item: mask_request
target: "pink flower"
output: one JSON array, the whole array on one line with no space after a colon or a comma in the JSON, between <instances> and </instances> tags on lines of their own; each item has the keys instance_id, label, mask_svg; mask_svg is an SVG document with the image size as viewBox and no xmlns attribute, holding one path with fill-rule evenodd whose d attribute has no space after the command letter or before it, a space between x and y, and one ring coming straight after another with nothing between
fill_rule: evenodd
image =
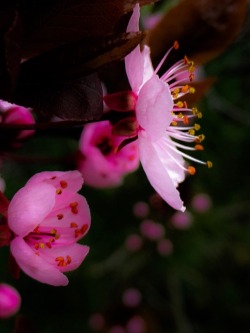
<instances>
[{"instance_id":1,"label":"pink flower","mask_svg":"<svg viewBox=\"0 0 250 333\"><path fill-rule=\"evenodd\" d=\"M139 164L139 157L137 144L133 142L127 145L117 152L118 147L124 139L124 137L115 135L112 134L112 127L108 121L87 124L84 128L80 140L80 154L78 161L78 168L84 177L85 183L91 186L99 188L118 186L122 183L124 176L138 168Z\"/></svg>"},{"instance_id":2,"label":"pink flower","mask_svg":"<svg viewBox=\"0 0 250 333\"><path fill-rule=\"evenodd\" d=\"M9 103L5 101L0 100L0 122L6 123L9 124L32 124L36 123L32 115L31 110L32 109L28 108L14 104ZM15 141L18 140L22 140L34 134L34 130L22 130L17 133L15 137ZM15 145L17 145L16 142Z\"/></svg>"},{"instance_id":3,"label":"pink flower","mask_svg":"<svg viewBox=\"0 0 250 333\"><path fill-rule=\"evenodd\" d=\"M188 73L190 80L193 80L194 63L185 58L178 62L159 78L157 73L172 48L168 52L154 71L150 57L150 50L148 46L144 46L142 52L139 45L125 58L125 63L128 79L132 89L131 99L134 95L135 103L135 110L138 132L138 139L140 159L143 168L151 184L154 188L166 202L174 208L183 211L185 210L177 188L178 184L184 180L186 170L191 174L195 174L195 169L191 166L187 168L183 157L207 165L211 168L211 162L206 163L195 159L180 151L178 148L190 150L202 150L203 148L199 143L204 139L204 135L195 136L195 131L199 129L199 125L190 123L193 117L202 115L195 108L189 109L185 102L175 102L176 99L181 97L187 93L191 93L195 90L187 85L182 86L183 80L175 79L184 72ZM128 25L127 32L139 31L139 5L136 5ZM196 142L195 147L187 147L171 139L187 142ZM178 47L175 42L174 48Z\"/></svg>"},{"instance_id":4,"label":"pink flower","mask_svg":"<svg viewBox=\"0 0 250 333\"><path fill-rule=\"evenodd\" d=\"M56 171L52 172L48 171L39 173L33 176L14 196L9 205L8 212L8 222L10 229L14 232L15 236L10 245L11 252L17 263L26 274L41 282L56 286L64 286L68 284L68 278L62 273L76 269L83 261L89 251L89 247L75 243L85 235L90 226L90 210L85 198L76 192L80 190L83 183L82 175L77 171L60 172Z\"/></svg>"},{"instance_id":5,"label":"pink flower","mask_svg":"<svg viewBox=\"0 0 250 333\"><path fill-rule=\"evenodd\" d=\"M20 295L16 289L9 285L4 283L0 283L0 318L7 318L15 314L19 311L21 304L21 299Z\"/></svg>"}]
</instances>

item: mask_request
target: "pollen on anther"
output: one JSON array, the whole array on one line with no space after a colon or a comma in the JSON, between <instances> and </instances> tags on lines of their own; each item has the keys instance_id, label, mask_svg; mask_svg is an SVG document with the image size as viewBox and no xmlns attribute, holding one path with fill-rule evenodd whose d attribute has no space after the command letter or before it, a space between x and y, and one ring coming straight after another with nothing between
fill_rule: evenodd
<instances>
[{"instance_id":1,"label":"pollen on anther","mask_svg":"<svg viewBox=\"0 0 250 333\"><path fill-rule=\"evenodd\" d=\"M61 182L60 180L60 185L64 190L68 185L68 183L66 181L62 180Z\"/></svg>"},{"instance_id":2,"label":"pollen on anther","mask_svg":"<svg viewBox=\"0 0 250 333\"><path fill-rule=\"evenodd\" d=\"M194 125L193 125L195 130L197 131L200 130L201 126L200 125L195 123Z\"/></svg>"},{"instance_id":3,"label":"pollen on anther","mask_svg":"<svg viewBox=\"0 0 250 333\"><path fill-rule=\"evenodd\" d=\"M174 41L173 46L173 47L175 50L179 49L179 42L178 41Z\"/></svg>"},{"instance_id":4,"label":"pollen on anther","mask_svg":"<svg viewBox=\"0 0 250 333\"><path fill-rule=\"evenodd\" d=\"M189 124L189 120L187 116L184 116L183 118L183 122L186 126L187 125Z\"/></svg>"},{"instance_id":5,"label":"pollen on anther","mask_svg":"<svg viewBox=\"0 0 250 333\"><path fill-rule=\"evenodd\" d=\"M206 163L208 168L212 168L213 167L213 163L211 161L207 161Z\"/></svg>"},{"instance_id":6,"label":"pollen on anther","mask_svg":"<svg viewBox=\"0 0 250 333\"><path fill-rule=\"evenodd\" d=\"M78 203L76 202L72 202L71 204L70 202L71 211L73 214L77 214L78 212Z\"/></svg>"},{"instance_id":7,"label":"pollen on anther","mask_svg":"<svg viewBox=\"0 0 250 333\"><path fill-rule=\"evenodd\" d=\"M187 169L190 175L194 175L196 173L196 169L192 166L188 166L188 168Z\"/></svg>"},{"instance_id":8,"label":"pollen on anther","mask_svg":"<svg viewBox=\"0 0 250 333\"><path fill-rule=\"evenodd\" d=\"M62 192L62 190L61 189L57 189L56 192L56 194L60 195Z\"/></svg>"},{"instance_id":9,"label":"pollen on anther","mask_svg":"<svg viewBox=\"0 0 250 333\"><path fill-rule=\"evenodd\" d=\"M204 150L204 147L202 145L198 144L196 144L194 148L197 150L201 150L199 151Z\"/></svg>"},{"instance_id":10,"label":"pollen on anther","mask_svg":"<svg viewBox=\"0 0 250 333\"><path fill-rule=\"evenodd\" d=\"M181 88L182 93L187 93L188 92L190 88L189 85L186 85Z\"/></svg>"},{"instance_id":11,"label":"pollen on anther","mask_svg":"<svg viewBox=\"0 0 250 333\"><path fill-rule=\"evenodd\" d=\"M68 255L66 256L67 262L67 264L70 264L72 260L70 256Z\"/></svg>"}]
</instances>

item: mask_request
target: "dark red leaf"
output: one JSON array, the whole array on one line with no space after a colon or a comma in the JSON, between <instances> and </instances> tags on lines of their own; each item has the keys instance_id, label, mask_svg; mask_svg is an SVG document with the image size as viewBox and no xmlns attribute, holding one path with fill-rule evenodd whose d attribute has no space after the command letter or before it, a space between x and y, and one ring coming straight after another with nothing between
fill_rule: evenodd
<instances>
[{"instance_id":1,"label":"dark red leaf","mask_svg":"<svg viewBox=\"0 0 250 333\"><path fill-rule=\"evenodd\" d=\"M234 40L241 30L246 15L247 4L247 0L183 0L167 12L159 23L153 30L149 32L147 42L150 46L153 61L156 65L176 39L179 41L180 47L182 54L186 54L192 58L197 64L202 64L212 59L217 56L227 48L230 43Z\"/></svg>"},{"instance_id":2,"label":"dark red leaf","mask_svg":"<svg viewBox=\"0 0 250 333\"><path fill-rule=\"evenodd\" d=\"M138 0L59 0L55 1L45 0L39 0L25 1L23 0L21 8L22 17L24 21L26 30L26 36L23 51L23 57L28 58L62 45L88 37L92 37L101 36L116 32L120 21L124 14L130 12ZM141 3L146 4L150 2L154 2L154 0L142 0ZM126 32L124 30L118 32Z\"/></svg>"},{"instance_id":3,"label":"dark red leaf","mask_svg":"<svg viewBox=\"0 0 250 333\"><path fill-rule=\"evenodd\" d=\"M6 216L6 213L9 205L9 201L8 200L2 192L0 190L0 214L3 214L1 215Z\"/></svg>"},{"instance_id":4,"label":"dark red leaf","mask_svg":"<svg viewBox=\"0 0 250 333\"><path fill-rule=\"evenodd\" d=\"M16 320L15 325L15 327L13 333L37 333L37 331L34 327L32 322L26 317L23 315L19 315Z\"/></svg>"},{"instance_id":5,"label":"dark red leaf","mask_svg":"<svg viewBox=\"0 0 250 333\"><path fill-rule=\"evenodd\" d=\"M140 43L145 36L145 34L139 32L137 33L131 33L115 34L93 38L86 38L82 40L70 43L44 53L27 61L22 64L22 72L26 75L36 75L43 76L47 73L65 78L65 77L70 78L79 77L97 71L101 67L114 61L123 59L134 47Z\"/></svg>"},{"instance_id":6,"label":"dark red leaf","mask_svg":"<svg viewBox=\"0 0 250 333\"><path fill-rule=\"evenodd\" d=\"M0 11L0 98L5 99L9 98L14 87L17 78L21 56L21 34L22 28L20 18L18 12L14 9L9 9Z\"/></svg>"},{"instance_id":7,"label":"dark red leaf","mask_svg":"<svg viewBox=\"0 0 250 333\"><path fill-rule=\"evenodd\" d=\"M30 106L37 110L41 115L50 117L54 115L66 120L92 120L100 118L103 112L102 89L98 75L94 73L87 76L75 79L57 79L53 77L31 77L27 78L21 75L13 101L18 104L26 106Z\"/></svg>"}]
</instances>

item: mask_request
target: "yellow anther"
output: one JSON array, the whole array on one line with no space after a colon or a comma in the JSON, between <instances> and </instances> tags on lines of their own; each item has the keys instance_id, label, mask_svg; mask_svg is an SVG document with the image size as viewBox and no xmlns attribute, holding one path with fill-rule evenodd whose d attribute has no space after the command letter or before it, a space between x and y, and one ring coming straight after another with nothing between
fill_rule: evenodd
<instances>
[{"instance_id":1,"label":"yellow anther","mask_svg":"<svg viewBox=\"0 0 250 333\"><path fill-rule=\"evenodd\" d=\"M203 134L199 135L198 135L196 139L197 142L199 143L203 141L204 141L205 137L205 135Z\"/></svg>"},{"instance_id":2,"label":"yellow anther","mask_svg":"<svg viewBox=\"0 0 250 333\"><path fill-rule=\"evenodd\" d=\"M195 107L192 108L192 113L195 115L199 114L198 113L198 109Z\"/></svg>"},{"instance_id":3,"label":"yellow anther","mask_svg":"<svg viewBox=\"0 0 250 333\"><path fill-rule=\"evenodd\" d=\"M192 72L189 76L189 80L192 81L194 80L194 74Z\"/></svg>"},{"instance_id":4,"label":"yellow anther","mask_svg":"<svg viewBox=\"0 0 250 333\"><path fill-rule=\"evenodd\" d=\"M212 168L213 167L213 163L211 161L207 161L206 163L208 168Z\"/></svg>"},{"instance_id":5,"label":"yellow anther","mask_svg":"<svg viewBox=\"0 0 250 333\"><path fill-rule=\"evenodd\" d=\"M55 237L56 240L60 238L60 234L58 232L57 234L56 232Z\"/></svg>"},{"instance_id":6,"label":"yellow anther","mask_svg":"<svg viewBox=\"0 0 250 333\"><path fill-rule=\"evenodd\" d=\"M201 119L202 118L202 114L203 113L199 112L197 114L198 119Z\"/></svg>"},{"instance_id":7,"label":"yellow anther","mask_svg":"<svg viewBox=\"0 0 250 333\"><path fill-rule=\"evenodd\" d=\"M193 129L192 129L188 130L188 132L189 134L194 136L195 134L195 130Z\"/></svg>"},{"instance_id":8,"label":"yellow anther","mask_svg":"<svg viewBox=\"0 0 250 333\"><path fill-rule=\"evenodd\" d=\"M201 126L199 124L195 123L193 126L196 131L200 130Z\"/></svg>"},{"instance_id":9,"label":"yellow anther","mask_svg":"<svg viewBox=\"0 0 250 333\"><path fill-rule=\"evenodd\" d=\"M39 246L42 250L43 249L45 248L45 244L44 243L40 243Z\"/></svg>"},{"instance_id":10,"label":"yellow anther","mask_svg":"<svg viewBox=\"0 0 250 333\"><path fill-rule=\"evenodd\" d=\"M171 124L173 126L177 126L179 124L175 121L172 121Z\"/></svg>"},{"instance_id":11,"label":"yellow anther","mask_svg":"<svg viewBox=\"0 0 250 333\"><path fill-rule=\"evenodd\" d=\"M176 116L180 119L183 118L183 114L181 113L180 113Z\"/></svg>"},{"instance_id":12,"label":"yellow anther","mask_svg":"<svg viewBox=\"0 0 250 333\"><path fill-rule=\"evenodd\" d=\"M55 236L57 232L57 230L55 229L51 229L50 232L51 235Z\"/></svg>"},{"instance_id":13,"label":"yellow anther","mask_svg":"<svg viewBox=\"0 0 250 333\"><path fill-rule=\"evenodd\" d=\"M190 175L194 175L196 173L196 169L192 166L188 166L188 168L187 169Z\"/></svg>"},{"instance_id":14,"label":"yellow anther","mask_svg":"<svg viewBox=\"0 0 250 333\"><path fill-rule=\"evenodd\" d=\"M183 102L179 101L175 104L178 108L183 108L183 104L184 106Z\"/></svg>"},{"instance_id":15,"label":"yellow anther","mask_svg":"<svg viewBox=\"0 0 250 333\"><path fill-rule=\"evenodd\" d=\"M189 92L189 93L194 94L195 92L195 88L194 87L190 87Z\"/></svg>"}]
</instances>

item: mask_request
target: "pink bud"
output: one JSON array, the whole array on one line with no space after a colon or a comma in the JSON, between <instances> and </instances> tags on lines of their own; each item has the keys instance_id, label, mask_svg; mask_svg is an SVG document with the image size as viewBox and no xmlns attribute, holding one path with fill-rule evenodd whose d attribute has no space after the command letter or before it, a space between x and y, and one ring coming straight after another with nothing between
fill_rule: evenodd
<instances>
[{"instance_id":1,"label":"pink bud","mask_svg":"<svg viewBox=\"0 0 250 333\"><path fill-rule=\"evenodd\" d=\"M141 294L139 290L134 288L129 288L123 293L122 298L124 304L129 307L135 307L139 305L141 300Z\"/></svg>"},{"instance_id":2,"label":"pink bud","mask_svg":"<svg viewBox=\"0 0 250 333\"><path fill-rule=\"evenodd\" d=\"M135 203L133 207L133 213L136 217L140 218L144 218L148 216L149 212L149 205L145 202L141 201L136 203Z\"/></svg>"},{"instance_id":3,"label":"pink bud","mask_svg":"<svg viewBox=\"0 0 250 333\"><path fill-rule=\"evenodd\" d=\"M165 231L164 227L160 224L148 219L149 220L144 220L140 225L140 230L142 235L147 238L151 240L157 240L163 237L165 233Z\"/></svg>"},{"instance_id":4,"label":"pink bud","mask_svg":"<svg viewBox=\"0 0 250 333\"><path fill-rule=\"evenodd\" d=\"M176 212L171 218L171 220L170 220L173 226L178 229L185 229L189 228L192 222L192 215L188 212Z\"/></svg>"},{"instance_id":5,"label":"pink bud","mask_svg":"<svg viewBox=\"0 0 250 333\"><path fill-rule=\"evenodd\" d=\"M112 327L111 327L109 331L107 332L110 333L125 333L125 329L121 326L120 325L116 325Z\"/></svg>"},{"instance_id":6,"label":"pink bud","mask_svg":"<svg viewBox=\"0 0 250 333\"><path fill-rule=\"evenodd\" d=\"M125 241L125 245L128 250L132 252L134 252L140 250L142 246L142 239L139 235L135 234L130 234Z\"/></svg>"},{"instance_id":7,"label":"pink bud","mask_svg":"<svg viewBox=\"0 0 250 333\"><path fill-rule=\"evenodd\" d=\"M97 330L102 330L104 328L105 324L105 320L102 314L98 313L94 313L94 315L93 313L89 319L89 326L94 330L99 331Z\"/></svg>"},{"instance_id":8,"label":"pink bud","mask_svg":"<svg viewBox=\"0 0 250 333\"><path fill-rule=\"evenodd\" d=\"M17 290L8 284L2 283L0 285L0 318L7 318L15 314L19 311L21 304L21 297Z\"/></svg>"},{"instance_id":9,"label":"pink bud","mask_svg":"<svg viewBox=\"0 0 250 333\"><path fill-rule=\"evenodd\" d=\"M136 315L129 320L127 324L127 332L130 333L144 333L146 329L146 324L144 320L141 316L137 315Z\"/></svg>"},{"instance_id":10,"label":"pink bud","mask_svg":"<svg viewBox=\"0 0 250 333\"><path fill-rule=\"evenodd\" d=\"M209 195L205 193L200 193L196 195L195 195L192 200L192 205L193 209L200 213L204 213L208 211L211 208L212 204L211 199Z\"/></svg>"},{"instance_id":11,"label":"pink bud","mask_svg":"<svg viewBox=\"0 0 250 333\"><path fill-rule=\"evenodd\" d=\"M159 254L163 256L167 256L172 253L173 249L173 245L171 241L168 239L164 239L160 240L157 244L157 250Z\"/></svg>"}]
</instances>

